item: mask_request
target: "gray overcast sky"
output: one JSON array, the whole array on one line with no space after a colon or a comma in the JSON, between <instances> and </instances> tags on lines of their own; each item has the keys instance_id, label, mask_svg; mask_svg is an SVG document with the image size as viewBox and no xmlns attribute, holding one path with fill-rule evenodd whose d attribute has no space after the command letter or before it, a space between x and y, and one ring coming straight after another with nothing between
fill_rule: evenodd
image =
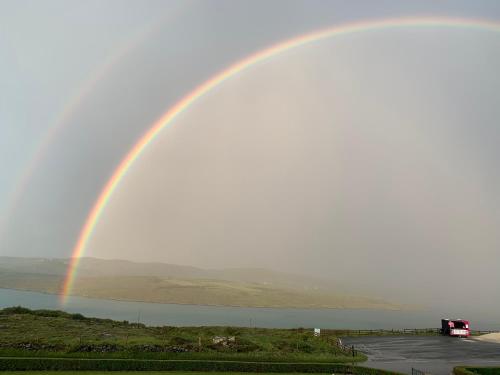
<instances>
[{"instance_id":1,"label":"gray overcast sky","mask_svg":"<svg viewBox=\"0 0 500 375\"><path fill-rule=\"evenodd\" d=\"M129 174L106 211L88 250L94 256L153 260L207 266L262 266L344 279L353 267L370 277L358 278L360 288L370 284L393 295L427 286L461 287L493 291L500 281L494 266L499 263L498 165L500 34L473 30L432 30L372 32L332 39L282 55L231 80L197 104L160 137ZM496 1L244 1L0 1L0 255L68 257L86 216L108 176L141 133L172 104L200 83L233 62L271 44L305 32L347 22L401 16L457 16L500 21L500 4ZM458 275L444 279L440 270L449 259L453 259ZM470 275L477 282L467 283L459 275L468 272L471 263L478 271ZM416 266L429 275L424 284ZM393 278L405 279L395 288ZM58 119L72 109L61 124ZM33 173L21 181L34 164ZM44 153L36 154L45 141Z\"/></svg>"}]
</instances>

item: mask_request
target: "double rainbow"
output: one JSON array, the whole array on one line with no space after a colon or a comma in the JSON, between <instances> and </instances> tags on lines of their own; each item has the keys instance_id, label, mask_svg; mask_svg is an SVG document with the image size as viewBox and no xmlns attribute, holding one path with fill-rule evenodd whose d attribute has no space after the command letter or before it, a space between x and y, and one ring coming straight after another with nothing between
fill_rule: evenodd
<instances>
[{"instance_id":1,"label":"double rainbow","mask_svg":"<svg viewBox=\"0 0 500 375\"><path fill-rule=\"evenodd\" d=\"M193 90L162 115L137 142L117 167L104 187L89 214L81 231L74 247L61 293L63 303L71 292L79 260L84 254L87 245L102 213L117 187L131 166L140 156L143 151L160 133L164 128L173 123L177 116L185 111L201 97L230 78L263 61L291 49L332 37L360 32L365 32L375 30L414 27L439 27L476 29L496 32L500 32L500 24L485 20L439 17L421 17L419 18L403 18L358 22L333 27L313 32L287 40L255 53L232 65L208 80Z\"/></svg>"},{"instance_id":2,"label":"double rainbow","mask_svg":"<svg viewBox=\"0 0 500 375\"><path fill-rule=\"evenodd\" d=\"M170 12L144 27L125 42L113 49L100 65L96 67L77 90L73 96L71 96L55 119L53 123L37 145L28 161L28 163L15 181L11 192L7 200L8 204L5 211L5 218L9 219L13 216L14 212L23 196L29 186L32 179L40 164L46 157L52 145L65 129L71 125L71 120L84 102L95 90L99 83L105 79L112 71L124 58L135 50L147 40L159 32L161 28L169 19L177 17L179 13L185 8L183 4L180 6L174 7ZM0 222L0 242L2 241L7 228L5 224Z\"/></svg>"}]
</instances>

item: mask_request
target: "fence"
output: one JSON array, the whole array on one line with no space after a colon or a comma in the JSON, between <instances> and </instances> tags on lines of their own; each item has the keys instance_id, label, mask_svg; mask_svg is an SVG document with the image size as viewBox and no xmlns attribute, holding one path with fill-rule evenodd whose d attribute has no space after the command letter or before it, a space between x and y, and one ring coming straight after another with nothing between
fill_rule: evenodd
<instances>
[{"instance_id":1,"label":"fence","mask_svg":"<svg viewBox=\"0 0 500 375\"><path fill-rule=\"evenodd\" d=\"M355 357L356 356L358 351L355 349L354 345L345 345L340 338L337 338L336 344L339 349L346 354L352 355L352 357Z\"/></svg>"},{"instance_id":2,"label":"fence","mask_svg":"<svg viewBox=\"0 0 500 375\"><path fill-rule=\"evenodd\" d=\"M330 330L324 329L321 333L322 335L343 336L366 336L389 335L437 335L441 334L441 328L406 328L404 329L371 329L349 330ZM492 333L497 331L477 330L471 330L471 335L478 335Z\"/></svg>"},{"instance_id":3,"label":"fence","mask_svg":"<svg viewBox=\"0 0 500 375\"><path fill-rule=\"evenodd\" d=\"M412 375L430 375L430 374L420 370L416 369L412 367Z\"/></svg>"}]
</instances>

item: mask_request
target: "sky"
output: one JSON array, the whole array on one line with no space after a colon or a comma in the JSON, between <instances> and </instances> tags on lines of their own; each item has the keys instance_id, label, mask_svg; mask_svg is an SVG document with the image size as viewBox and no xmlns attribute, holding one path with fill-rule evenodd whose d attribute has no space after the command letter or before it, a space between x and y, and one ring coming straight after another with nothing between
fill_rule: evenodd
<instances>
[{"instance_id":1,"label":"sky","mask_svg":"<svg viewBox=\"0 0 500 375\"><path fill-rule=\"evenodd\" d=\"M500 32L434 27L371 31L331 38L282 53L225 82L193 105L158 137L129 171L106 208L89 243L86 255L193 265L203 267L262 267L346 281L361 290L392 298L418 300L422 290L430 290L426 302L461 302L464 296L484 307L500 308L491 298L499 282L500 173L498 167L500 76ZM270 45L314 30L357 21L418 16L481 18L500 23L500 5L495 1L90 1L0 1L0 255L69 258L88 213L108 178L138 138L168 109L191 90L231 64Z\"/></svg>"}]
</instances>

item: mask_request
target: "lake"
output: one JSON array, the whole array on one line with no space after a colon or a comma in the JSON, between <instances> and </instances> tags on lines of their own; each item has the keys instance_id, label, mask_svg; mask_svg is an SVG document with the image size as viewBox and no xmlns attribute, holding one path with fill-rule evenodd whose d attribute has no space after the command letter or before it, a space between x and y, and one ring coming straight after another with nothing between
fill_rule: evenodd
<instances>
[{"instance_id":1,"label":"lake","mask_svg":"<svg viewBox=\"0 0 500 375\"><path fill-rule=\"evenodd\" d=\"M434 311L391 311L360 309L304 309L250 308L147 303L104 300L80 297L68 297L66 304L61 306L59 297L55 295L6 289L0 289L0 308L20 305L33 309L58 309L73 313L80 313L86 316L140 322L149 325L189 326L218 325L277 328L312 327L338 329L390 329L439 327L441 316L447 316ZM473 329L480 329L487 330L500 329L500 324L495 320L485 320L478 317L474 320L474 316L466 316L472 321Z\"/></svg>"}]
</instances>

